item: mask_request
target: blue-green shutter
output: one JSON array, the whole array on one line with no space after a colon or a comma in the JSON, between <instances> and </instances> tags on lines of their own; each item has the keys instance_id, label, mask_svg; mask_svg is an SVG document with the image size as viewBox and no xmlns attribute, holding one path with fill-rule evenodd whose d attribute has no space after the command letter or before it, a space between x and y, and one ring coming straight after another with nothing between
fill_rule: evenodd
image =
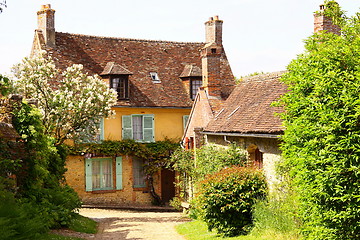
<instances>
[{"instance_id":1,"label":"blue-green shutter","mask_svg":"<svg viewBox=\"0 0 360 240\"><path fill-rule=\"evenodd\" d=\"M106 119L102 118L100 121L100 128L99 139L100 141L105 140L104 125L104 120Z\"/></svg>"},{"instance_id":2,"label":"blue-green shutter","mask_svg":"<svg viewBox=\"0 0 360 240\"><path fill-rule=\"evenodd\" d=\"M132 119L131 115L123 115L122 118L122 139L133 139L132 124Z\"/></svg>"},{"instance_id":3,"label":"blue-green shutter","mask_svg":"<svg viewBox=\"0 0 360 240\"><path fill-rule=\"evenodd\" d=\"M86 158L85 161L85 177L86 191L92 191L92 160L90 158Z\"/></svg>"},{"instance_id":4,"label":"blue-green shutter","mask_svg":"<svg viewBox=\"0 0 360 240\"><path fill-rule=\"evenodd\" d=\"M120 156L121 157L116 157L116 188L117 190L121 190L123 188L122 183L122 157Z\"/></svg>"},{"instance_id":5,"label":"blue-green shutter","mask_svg":"<svg viewBox=\"0 0 360 240\"><path fill-rule=\"evenodd\" d=\"M183 128L185 131L189 117L189 115L184 115L183 118Z\"/></svg>"},{"instance_id":6,"label":"blue-green shutter","mask_svg":"<svg viewBox=\"0 0 360 240\"><path fill-rule=\"evenodd\" d=\"M148 115L143 115L143 136L144 142L153 142L155 141L154 132L154 115L150 114L146 114Z\"/></svg>"}]
</instances>

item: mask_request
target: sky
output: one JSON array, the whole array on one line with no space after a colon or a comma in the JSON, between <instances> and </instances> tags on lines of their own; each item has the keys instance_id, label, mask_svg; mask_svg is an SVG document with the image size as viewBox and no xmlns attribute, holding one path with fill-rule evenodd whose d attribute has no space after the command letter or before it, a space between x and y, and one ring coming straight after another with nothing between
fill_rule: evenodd
<instances>
[{"instance_id":1,"label":"sky","mask_svg":"<svg viewBox=\"0 0 360 240\"><path fill-rule=\"evenodd\" d=\"M30 54L35 29L37 28L37 12L43 4L50 4L55 11L55 31L98 36L186 42L205 42L205 30L204 23L211 17L217 15L223 22L223 44L233 72L236 77L244 76L254 72L271 72L285 70L288 63L303 51L303 40L311 35L313 30L313 12L318 10L323 0L204 0L180 0L176 1L166 0L53 0L7 0L7 7L0 15L0 74L9 74L12 66ZM338 2L350 16L359 11L360 0L338 0Z\"/></svg>"}]
</instances>

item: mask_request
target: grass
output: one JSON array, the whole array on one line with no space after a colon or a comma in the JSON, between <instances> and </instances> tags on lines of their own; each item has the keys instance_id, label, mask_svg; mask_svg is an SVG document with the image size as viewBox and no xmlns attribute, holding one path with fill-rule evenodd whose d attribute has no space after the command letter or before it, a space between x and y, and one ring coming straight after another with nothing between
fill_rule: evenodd
<instances>
[{"instance_id":1,"label":"grass","mask_svg":"<svg viewBox=\"0 0 360 240\"><path fill-rule=\"evenodd\" d=\"M77 214L70 223L68 227L70 229L74 231L83 233L94 234L97 232L97 223L93 220L83 216ZM55 234L49 233L43 235L38 239L41 240L82 240L82 238L70 237L63 236Z\"/></svg>"},{"instance_id":2,"label":"grass","mask_svg":"<svg viewBox=\"0 0 360 240\"><path fill-rule=\"evenodd\" d=\"M73 231L85 233L94 234L97 232L97 225L96 221L80 215L81 214L77 214L75 218L73 219L69 225L69 229L73 230Z\"/></svg>"},{"instance_id":3,"label":"grass","mask_svg":"<svg viewBox=\"0 0 360 240\"><path fill-rule=\"evenodd\" d=\"M270 231L264 231L260 233L256 234L251 233L251 234L245 236L229 237L222 237L216 234L216 232L209 232L207 228L206 223L199 220L194 221L181 224L176 227L177 231L182 235L188 240L296 240L299 238L295 238L290 234L283 234Z\"/></svg>"}]
</instances>

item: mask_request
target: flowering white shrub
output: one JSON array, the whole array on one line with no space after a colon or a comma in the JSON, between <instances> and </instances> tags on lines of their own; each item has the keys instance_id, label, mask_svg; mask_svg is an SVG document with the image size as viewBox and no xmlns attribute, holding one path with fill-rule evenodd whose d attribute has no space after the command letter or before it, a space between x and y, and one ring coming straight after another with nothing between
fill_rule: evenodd
<instances>
[{"instance_id":1,"label":"flowering white shrub","mask_svg":"<svg viewBox=\"0 0 360 240\"><path fill-rule=\"evenodd\" d=\"M117 102L117 95L115 91L109 88L107 84L98 76L89 76L83 72L83 65L73 65L62 72L57 69L53 61L50 57L37 56L32 58L25 58L17 65L13 67L14 79L12 79L14 87L18 93L23 95L26 99L36 99L39 107L43 115L43 121L45 129L45 133L54 136L59 144L63 143L67 139L77 139L81 138L90 139L98 133L99 129L99 125L102 118L107 118L115 113L110 108Z\"/></svg>"}]
</instances>

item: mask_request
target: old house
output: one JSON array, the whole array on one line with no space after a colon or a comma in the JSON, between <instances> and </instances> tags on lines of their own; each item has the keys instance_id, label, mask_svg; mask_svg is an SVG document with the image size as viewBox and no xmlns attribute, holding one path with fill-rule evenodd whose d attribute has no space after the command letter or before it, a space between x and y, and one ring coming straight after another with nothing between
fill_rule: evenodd
<instances>
[{"instance_id":1,"label":"old house","mask_svg":"<svg viewBox=\"0 0 360 240\"><path fill-rule=\"evenodd\" d=\"M230 93L234 85L234 78L222 44L222 21L215 17L205 23L206 42L175 42L92 36L59 32L55 31L55 12L50 5L43 5L41 10L37 12L38 23L33 42L32 55L44 50L52 57L58 68L63 69L73 64L83 64L85 72L91 75L98 74L118 93L118 103L111 108L117 113L114 118L102 120L100 139L105 140L112 140L133 139L139 142L152 142L166 139L180 139L199 86L202 86L216 98L226 98ZM68 171L66 175L67 182L76 190L85 203L144 204L149 204L151 199L142 169L143 162L131 156L101 157L91 156L73 156L68 159L67 164ZM167 201L174 196L174 173L170 171L162 171L155 180L157 192Z\"/></svg>"},{"instance_id":2,"label":"old house","mask_svg":"<svg viewBox=\"0 0 360 240\"><path fill-rule=\"evenodd\" d=\"M280 81L280 77L285 72L272 72L274 73L263 74L245 78L234 89L226 101L217 98L213 98L204 88L200 88L199 92L195 99L194 103L185 132L182 139L182 143L185 148L195 148L200 147L204 144L214 143L219 145L226 146L230 143L236 143L243 147L248 152L250 160L259 168L263 168L270 187L273 187L277 179L275 169L276 162L280 160L281 154L279 147L280 140L284 130L280 117L275 114L284 111L280 108L271 106L272 102L277 101L282 95L288 91L286 86ZM320 12L314 14L314 32L328 31L337 34L340 32L339 27L332 24L332 20L323 15L324 5L320 5Z\"/></svg>"}]
</instances>

